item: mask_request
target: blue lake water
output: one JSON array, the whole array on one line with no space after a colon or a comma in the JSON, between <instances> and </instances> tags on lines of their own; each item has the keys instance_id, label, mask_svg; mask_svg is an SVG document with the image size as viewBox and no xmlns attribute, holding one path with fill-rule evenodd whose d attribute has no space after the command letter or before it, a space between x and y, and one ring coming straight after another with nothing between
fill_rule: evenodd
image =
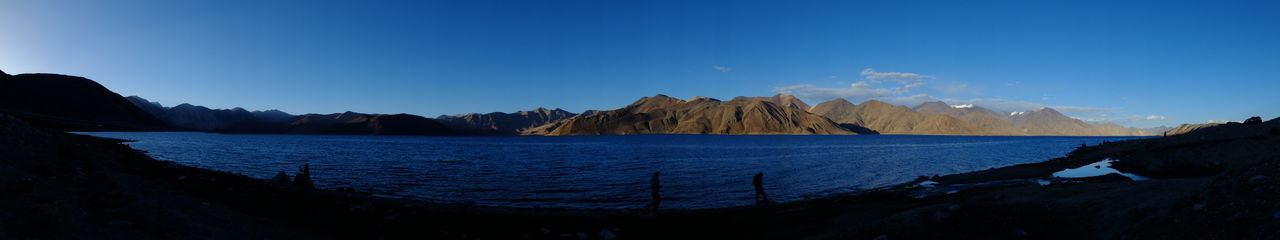
<instances>
[{"instance_id":1,"label":"blue lake water","mask_svg":"<svg viewBox=\"0 0 1280 240\"><path fill-rule=\"evenodd\" d=\"M657 135L540 137L474 137L220 134L181 132L90 132L81 134L131 140L130 146L148 152L152 157L191 166L227 171L265 179L283 170L292 176L303 163L310 163L316 184L323 188L351 187L387 196L444 201L473 201L479 205L525 207L603 208L639 208L648 202L649 174L662 171L662 207L687 209L753 205L752 175L764 172L765 188L771 200L783 202L853 192L907 182L919 176L944 175L1040 161L1062 156L1081 144L1132 139L1123 137L1008 137L876 135L844 136L771 136Z\"/></svg>"}]
</instances>

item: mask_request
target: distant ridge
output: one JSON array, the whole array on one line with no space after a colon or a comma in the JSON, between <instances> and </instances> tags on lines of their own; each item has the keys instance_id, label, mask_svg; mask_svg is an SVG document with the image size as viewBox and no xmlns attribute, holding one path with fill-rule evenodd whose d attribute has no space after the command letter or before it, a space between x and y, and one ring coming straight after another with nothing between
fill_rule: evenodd
<instances>
[{"instance_id":1,"label":"distant ridge","mask_svg":"<svg viewBox=\"0 0 1280 240\"><path fill-rule=\"evenodd\" d=\"M871 100L858 105L838 98L811 106L795 96L780 94L769 97L736 97L730 102L700 96L683 100L660 94L642 98L627 106L609 111L586 111L578 115L561 109L541 108L510 113L443 115L434 119L408 114L368 114L351 112L294 116L279 110L249 111L241 108L215 109L189 104L167 107L137 96L123 97L86 78L53 74L29 74L11 75L0 70L0 111L19 117L42 127L76 130L130 130L134 131L177 130L236 133L361 134L388 135L600 135L623 134L876 134L1054 136L1140 136L1162 134L1180 134L1208 126L1185 125L1174 128L1141 129L1120 126L1113 123L1091 124L1062 114L1051 108L1020 112L999 112L974 105L950 105L940 101L922 103L912 108Z\"/></svg>"},{"instance_id":2,"label":"distant ridge","mask_svg":"<svg viewBox=\"0 0 1280 240\"><path fill-rule=\"evenodd\" d=\"M452 116L441 115L435 119L456 130L477 135L520 135L529 130L551 123L579 115L558 108L554 109L539 108L533 110L510 113L497 112L485 114L474 113Z\"/></svg>"},{"instance_id":3,"label":"distant ridge","mask_svg":"<svg viewBox=\"0 0 1280 240\"><path fill-rule=\"evenodd\" d=\"M295 116L276 110L264 112L259 111L251 112L241 108L225 109L214 109L185 103L172 107L165 107L159 103L137 96L131 96L126 98L133 104L147 112L152 114L170 125L180 129L189 130L213 132L242 133L278 133L284 131L284 125L278 124Z\"/></svg>"}]
</instances>

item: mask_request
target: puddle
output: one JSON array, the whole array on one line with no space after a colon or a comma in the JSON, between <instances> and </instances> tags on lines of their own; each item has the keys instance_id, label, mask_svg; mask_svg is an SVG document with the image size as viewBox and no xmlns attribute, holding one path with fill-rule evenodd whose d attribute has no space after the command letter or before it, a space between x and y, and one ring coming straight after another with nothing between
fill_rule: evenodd
<instances>
[{"instance_id":1,"label":"puddle","mask_svg":"<svg viewBox=\"0 0 1280 240\"><path fill-rule=\"evenodd\" d=\"M1108 158L1101 161L1077 168L1071 169L1067 169L1053 173L1053 176L1061 178L1080 178L1100 176L1115 173L1125 176L1135 181L1140 181L1149 180L1150 178L1134 174L1121 172L1115 169L1111 168L1111 164L1117 160L1115 160Z\"/></svg>"}]
</instances>

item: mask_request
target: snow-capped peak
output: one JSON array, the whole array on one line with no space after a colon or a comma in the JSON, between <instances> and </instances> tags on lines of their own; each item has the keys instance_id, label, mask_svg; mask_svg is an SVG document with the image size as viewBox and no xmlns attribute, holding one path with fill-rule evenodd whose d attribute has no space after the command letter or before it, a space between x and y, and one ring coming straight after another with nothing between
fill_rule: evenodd
<instances>
[{"instance_id":1,"label":"snow-capped peak","mask_svg":"<svg viewBox=\"0 0 1280 240\"><path fill-rule=\"evenodd\" d=\"M972 108L975 106L972 104L965 104L961 105L951 105L952 108L963 109L968 108Z\"/></svg>"},{"instance_id":2,"label":"snow-capped peak","mask_svg":"<svg viewBox=\"0 0 1280 240\"><path fill-rule=\"evenodd\" d=\"M1011 116L1021 115L1027 113L1025 112L1011 112L1010 115Z\"/></svg>"}]
</instances>

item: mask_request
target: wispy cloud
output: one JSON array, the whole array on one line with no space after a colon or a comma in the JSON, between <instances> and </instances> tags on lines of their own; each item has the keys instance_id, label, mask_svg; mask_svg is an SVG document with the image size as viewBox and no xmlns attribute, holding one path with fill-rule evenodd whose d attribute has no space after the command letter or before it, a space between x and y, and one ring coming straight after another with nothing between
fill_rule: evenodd
<instances>
[{"instance_id":1,"label":"wispy cloud","mask_svg":"<svg viewBox=\"0 0 1280 240\"><path fill-rule=\"evenodd\" d=\"M890 81L902 84L918 83L923 81L924 79L933 77L914 73L894 72L879 72L871 68L867 68L861 71L860 75L869 80L875 82Z\"/></svg>"},{"instance_id":2,"label":"wispy cloud","mask_svg":"<svg viewBox=\"0 0 1280 240\"><path fill-rule=\"evenodd\" d=\"M1098 123L1103 123L1107 122L1116 123L1132 123L1142 121L1146 121L1165 120L1167 117L1156 115L1149 115L1145 116L1139 115L1130 115L1128 116L1111 118L1105 117L1083 118L1076 118L1087 122Z\"/></svg>"},{"instance_id":3,"label":"wispy cloud","mask_svg":"<svg viewBox=\"0 0 1280 240\"><path fill-rule=\"evenodd\" d=\"M714 65L711 67L715 70L722 72L728 72L732 70L731 68L723 66L718 65Z\"/></svg>"}]
</instances>

